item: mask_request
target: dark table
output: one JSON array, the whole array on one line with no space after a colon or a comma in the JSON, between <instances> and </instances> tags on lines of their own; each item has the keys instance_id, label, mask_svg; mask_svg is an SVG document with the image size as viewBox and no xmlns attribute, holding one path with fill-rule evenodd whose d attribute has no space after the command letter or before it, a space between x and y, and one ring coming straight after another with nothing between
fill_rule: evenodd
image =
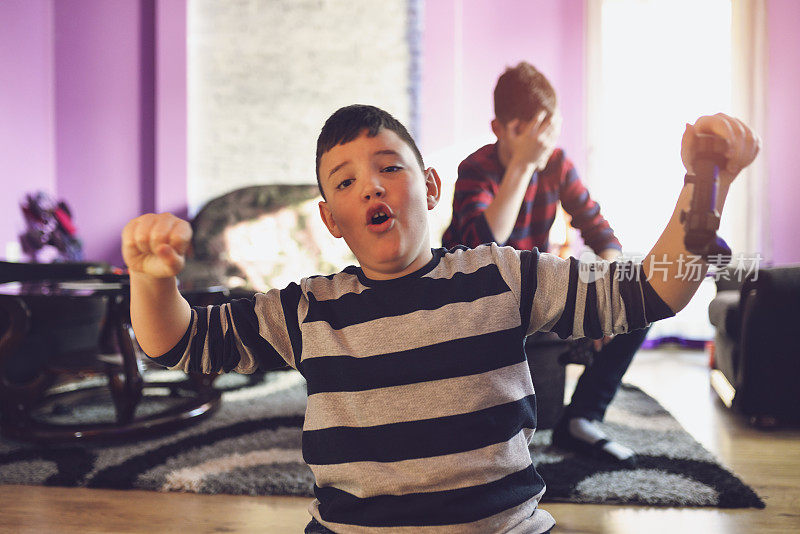
<instances>
[{"instance_id":1,"label":"dark table","mask_svg":"<svg viewBox=\"0 0 800 534\"><path fill-rule=\"evenodd\" d=\"M31 441L58 442L81 440L129 439L167 431L209 415L220 405L220 393L213 388L213 377L191 374L181 381L148 382L143 372L144 364L130 323L128 278L124 275L114 275L95 280L18 282L0 284L0 431L7 437ZM69 410L70 406L111 394L116 420L54 423L41 415L54 410ZM92 373L105 375L106 381L101 385L90 385L81 377ZM147 396L149 409L146 413L139 413L143 397Z\"/></svg>"}]
</instances>

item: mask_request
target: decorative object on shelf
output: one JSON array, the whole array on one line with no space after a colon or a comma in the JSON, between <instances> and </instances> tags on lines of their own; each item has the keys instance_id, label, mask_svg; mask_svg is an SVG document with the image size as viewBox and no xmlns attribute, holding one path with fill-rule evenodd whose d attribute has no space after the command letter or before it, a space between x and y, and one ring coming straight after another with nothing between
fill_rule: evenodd
<instances>
[{"instance_id":1,"label":"decorative object on shelf","mask_svg":"<svg viewBox=\"0 0 800 534\"><path fill-rule=\"evenodd\" d=\"M26 231L19 236L22 250L33 262L62 261L74 262L83 260L82 242L77 236L77 230L74 224L71 210L63 200L56 200L43 191L37 191L26 195L21 207L26 225Z\"/></svg>"}]
</instances>

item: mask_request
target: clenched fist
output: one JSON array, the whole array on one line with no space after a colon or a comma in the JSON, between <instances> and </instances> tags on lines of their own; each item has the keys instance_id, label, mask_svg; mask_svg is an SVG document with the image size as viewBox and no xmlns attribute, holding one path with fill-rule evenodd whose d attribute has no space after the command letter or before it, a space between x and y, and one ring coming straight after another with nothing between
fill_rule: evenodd
<instances>
[{"instance_id":1,"label":"clenched fist","mask_svg":"<svg viewBox=\"0 0 800 534\"><path fill-rule=\"evenodd\" d=\"M760 149L760 139L751 129L740 120L721 113L710 116L704 116L699 118L694 125L687 124L682 140L681 155L684 165L688 172L692 174L692 156L694 132L702 134L712 134L724 138L729 145L725 155L728 161L727 169L720 169L720 179L723 184L729 185L742 169L748 166L754 160Z\"/></svg>"},{"instance_id":2,"label":"clenched fist","mask_svg":"<svg viewBox=\"0 0 800 534\"><path fill-rule=\"evenodd\" d=\"M122 231L122 250L123 258L130 271L147 275L157 278L166 278L176 276L183 268L185 264L185 255L191 243L192 231L189 223L169 213L160 214L145 214L130 221Z\"/></svg>"}]
</instances>

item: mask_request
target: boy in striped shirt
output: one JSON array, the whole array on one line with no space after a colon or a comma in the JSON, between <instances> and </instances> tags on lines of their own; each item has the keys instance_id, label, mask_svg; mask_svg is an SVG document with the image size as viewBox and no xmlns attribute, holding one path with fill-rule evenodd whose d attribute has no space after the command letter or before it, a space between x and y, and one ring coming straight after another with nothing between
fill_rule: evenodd
<instances>
[{"instance_id":1,"label":"boy in striped shirt","mask_svg":"<svg viewBox=\"0 0 800 534\"><path fill-rule=\"evenodd\" d=\"M438 203L440 182L434 169L425 169L420 153L405 128L385 111L359 104L337 110L324 125L317 144L317 173L321 191L320 214L333 237L344 238L360 263L333 275L308 277L283 288L220 306L192 309L178 291L175 276L182 268L191 233L189 224L168 214L147 214L130 221L123 231L123 256L130 270L132 322L140 345L154 361L168 367L212 373L292 366L306 378L309 396L303 432L303 456L316 477L308 532L486 532L544 533L553 527L554 519L537 505L546 487L530 460L528 446L536 426L534 389L524 348L525 336L540 330L556 332L563 337L599 337L632 329L673 314L687 303L699 283L677 279L677 261L673 261L666 278L645 278L649 259L642 265L593 264L587 267L546 254L490 245L475 248L430 249L427 212ZM737 120L719 115L699 119L693 129L719 134L729 140L731 168L722 178L721 201L733 177L756 156L759 141ZM684 251L678 215L674 215L649 257L677 258ZM688 205L692 185L686 185L676 211Z\"/></svg>"}]
</instances>

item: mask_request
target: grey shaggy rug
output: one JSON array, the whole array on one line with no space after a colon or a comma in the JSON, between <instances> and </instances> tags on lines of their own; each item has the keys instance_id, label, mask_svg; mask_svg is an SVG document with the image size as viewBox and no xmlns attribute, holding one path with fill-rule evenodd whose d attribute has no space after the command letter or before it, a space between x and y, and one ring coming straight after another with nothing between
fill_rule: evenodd
<instances>
[{"instance_id":1,"label":"grey shaggy rug","mask_svg":"<svg viewBox=\"0 0 800 534\"><path fill-rule=\"evenodd\" d=\"M301 431L306 398L305 382L294 370L269 373L256 383L241 375L225 375L215 385L224 391L221 409L206 420L165 436L125 444L42 446L0 439L0 484L42 485L257 495L312 495L313 478L301 456ZM609 409L604 427L610 437L632 447L641 459L638 468L628 469L559 451L550 446L550 431L537 431L531 449L532 458L548 486L543 501L634 504L668 506L763 507L761 499L688 434L655 400L633 386L623 386ZM112 411L110 404L52 414L52 419L111 417ZM168 371L159 371L161 380Z\"/></svg>"}]
</instances>

